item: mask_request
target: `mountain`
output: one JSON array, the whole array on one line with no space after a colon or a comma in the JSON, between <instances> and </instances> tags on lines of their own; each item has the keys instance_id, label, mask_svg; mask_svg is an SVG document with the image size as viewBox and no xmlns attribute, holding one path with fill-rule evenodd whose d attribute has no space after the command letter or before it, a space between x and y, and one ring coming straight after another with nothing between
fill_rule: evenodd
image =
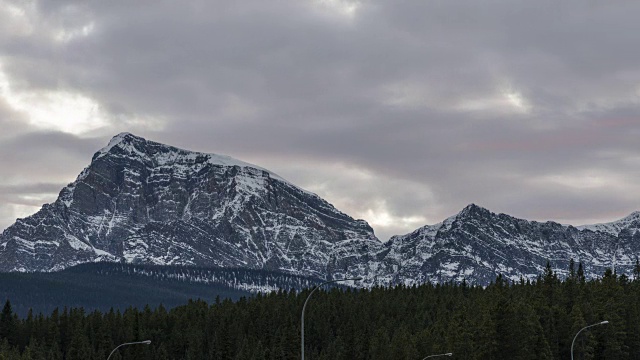
<instances>
[{"instance_id":1,"label":"mountain","mask_svg":"<svg viewBox=\"0 0 640 360\"><path fill-rule=\"evenodd\" d=\"M0 235L0 271L56 271L83 263L105 261L141 264L233 267L282 271L298 275L319 277L340 276L347 272L364 272L361 262L371 260L364 254L375 253L384 247L364 220L356 220L341 212L315 194L300 189L268 170L225 156L187 151L144 139L128 133L123 133L114 137L107 146L94 154L91 162L74 181L63 189L54 203L45 205L34 215L17 221Z\"/></svg>"},{"instance_id":2,"label":"mountain","mask_svg":"<svg viewBox=\"0 0 640 360\"><path fill-rule=\"evenodd\" d=\"M45 205L34 215L17 221L0 235L0 272L52 272L85 263L110 262L154 265L254 269L322 279L364 277L356 286L387 285L466 280L478 284L487 284L500 274L514 281L524 278L533 279L542 274L547 261L560 276L567 276L570 258L583 263L587 277L600 276L607 267L614 267L618 273L631 274L640 250L640 212L615 222L576 227L550 222L529 221L495 213L473 204L439 224L424 226L409 234L394 237L382 244L365 221L353 219L316 195L301 189L268 170L225 156L188 151L144 139L126 132L114 137L105 148L99 150L74 182L63 188L55 203Z\"/></svg>"},{"instance_id":3,"label":"mountain","mask_svg":"<svg viewBox=\"0 0 640 360\"><path fill-rule=\"evenodd\" d=\"M577 226L578 229L585 230L608 233L617 237L623 230L635 232L640 229L640 212L634 212L626 217L617 221L606 223L590 225Z\"/></svg>"},{"instance_id":4,"label":"mountain","mask_svg":"<svg viewBox=\"0 0 640 360\"><path fill-rule=\"evenodd\" d=\"M631 274L640 251L640 215L636 213L613 223L577 227L562 225L551 221L545 222L529 221L502 214L496 214L472 203L456 215L438 224L425 226L405 235L392 237L386 245L390 250L383 260L386 264L395 264L396 272L394 279L407 285L429 281L436 282L465 280L479 284L487 284L500 274L513 281L518 281L521 276L527 279L534 279L544 271L547 261L559 276L564 277L568 274L570 259L584 264L586 277L602 276L606 268L614 268L620 274Z\"/></svg>"}]
</instances>

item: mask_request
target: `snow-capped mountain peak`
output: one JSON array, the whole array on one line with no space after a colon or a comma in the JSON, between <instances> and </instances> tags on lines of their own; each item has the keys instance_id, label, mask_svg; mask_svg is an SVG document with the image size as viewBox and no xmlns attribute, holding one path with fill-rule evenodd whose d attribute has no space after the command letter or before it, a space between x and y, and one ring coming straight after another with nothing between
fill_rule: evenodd
<instances>
[{"instance_id":1,"label":"snow-capped mountain peak","mask_svg":"<svg viewBox=\"0 0 640 360\"><path fill-rule=\"evenodd\" d=\"M206 163L211 165L226 166L230 167L235 166L267 172L272 177L283 180L280 176L268 170L256 165L252 164L224 155L209 153L196 152L182 149L175 147L166 145L145 139L127 132L123 132L115 136L109 141L108 145L98 151L94 156L93 160L106 155L117 150L130 156L135 156L149 159L159 165L172 166L202 164Z\"/></svg>"},{"instance_id":2,"label":"snow-capped mountain peak","mask_svg":"<svg viewBox=\"0 0 640 360\"><path fill-rule=\"evenodd\" d=\"M391 249L384 261L395 264L398 269L395 278L406 284L424 281L467 281L484 284L494 280L499 273L515 282L522 278L534 279L542 273L547 261L560 276L567 276L569 261L583 262L588 277L600 276L607 267L615 267L619 274L631 274L637 257L640 253L639 213L634 213L623 219L612 223L578 227L569 226L550 221L544 222L530 221L492 212L472 203L457 214L438 224L425 226L409 234L392 237L386 245Z\"/></svg>"},{"instance_id":3,"label":"snow-capped mountain peak","mask_svg":"<svg viewBox=\"0 0 640 360\"><path fill-rule=\"evenodd\" d=\"M81 263L107 260L137 263L260 268L284 271L303 275L324 276L348 271L351 253L344 249L362 247L383 248L365 221L351 218L317 196L295 186L268 170L227 156L189 151L147 140L129 133L121 133L111 139L108 145L97 152L76 180L62 190L56 202L46 205L37 213L12 225L0 237L0 270L43 271L57 270ZM342 267L334 269L336 262Z\"/></svg>"}]
</instances>

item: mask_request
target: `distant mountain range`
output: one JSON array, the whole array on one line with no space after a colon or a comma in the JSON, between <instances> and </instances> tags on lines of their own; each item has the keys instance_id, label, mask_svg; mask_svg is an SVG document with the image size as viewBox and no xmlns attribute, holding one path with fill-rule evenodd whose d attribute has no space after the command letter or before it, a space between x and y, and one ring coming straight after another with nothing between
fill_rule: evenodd
<instances>
[{"instance_id":1,"label":"distant mountain range","mask_svg":"<svg viewBox=\"0 0 640 360\"><path fill-rule=\"evenodd\" d=\"M567 273L570 258L583 263L587 277L600 276L606 267L614 267L618 273L631 273L640 250L640 212L612 223L577 227L523 220L503 214L497 214L473 204L439 224L425 226L409 234L393 237L386 243L379 242L366 221L353 219L316 195L301 189L268 170L225 156L187 151L144 139L128 133L123 133L114 137L105 148L99 150L74 182L63 188L55 203L45 205L34 215L18 220L0 235L0 272L51 272L91 262L118 262L153 265L256 269L319 278L363 277L355 286L387 285L466 280L471 283L486 284L500 274L510 279L534 278L541 274L547 261L561 276Z\"/></svg>"},{"instance_id":2,"label":"distant mountain range","mask_svg":"<svg viewBox=\"0 0 640 360\"><path fill-rule=\"evenodd\" d=\"M586 278L601 277L606 268L614 268L620 274L632 274L640 248L640 213L634 213L624 219L611 223L577 227L562 225L555 222L540 222L523 220L504 214L497 214L473 204L464 208L461 212L439 224L425 226L407 235L392 237L388 244L392 249L387 261L400 263L399 280L426 281L461 281L465 278L479 284L486 284L496 278L497 274L502 274L507 278L517 282L521 277L532 280L542 273L548 260L554 271L564 278L568 274L570 258L583 263Z\"/></svg>"}]
</instances>

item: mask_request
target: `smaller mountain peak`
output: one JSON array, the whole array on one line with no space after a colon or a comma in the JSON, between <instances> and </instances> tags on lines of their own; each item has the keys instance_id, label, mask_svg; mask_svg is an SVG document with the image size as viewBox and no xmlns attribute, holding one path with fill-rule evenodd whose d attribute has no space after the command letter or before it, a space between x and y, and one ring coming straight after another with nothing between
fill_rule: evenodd
<instances>
[{"instance_id":1,"label":"smaller mountain peak","mask_svg":"<svg viewBox=\"0 0 640 360\"><path fill-rule=\"evenodd\" d=\"M640 211L634 211L625 218L626 219L640 219Z\"/></svg>"},{"instance_id":2,"label":"smaller mountain peak","mask_svg":"<svg viewBox=\"0 0 640 360\"><path fill-rule=\"evenodd\" d=\"M640 211L634 211L628 215L618 220L616 220L612 222L601 224L594 224L597 225L618 224L621 226L627 226L629 223L634 222L637 220L640 220Z\"/></svg>"},{"instance_id":3,"label":"smaller mountain peak","mask_svg":"<svg viewBox=\"0 0 640 360\"><path fill-rule=\"evenodd\" d=\"M631 227L635 228L639 225L636 225L640 219L640 211L635 211L627 216L621 219L610 222L604 223L599 223L591 225L583 225L575 227L581 230L587 230L605 232L617 236L623 229Z\"/></svg>"}]
</instances>

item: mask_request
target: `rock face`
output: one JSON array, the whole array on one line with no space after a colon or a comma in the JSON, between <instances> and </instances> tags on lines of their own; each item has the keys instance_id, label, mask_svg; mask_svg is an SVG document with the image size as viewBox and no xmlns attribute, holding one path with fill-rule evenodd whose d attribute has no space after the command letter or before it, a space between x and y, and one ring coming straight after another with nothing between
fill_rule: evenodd
<instances>
[{"instance_id":1,"label":"rock face","mask_svg":"<svg viewBox=\"0 0 640 360\"><path fill-rule=\"evenodd\" d=\"M143 264L262 269L318 278L364 277L357 285L366 286L466 280L471 283L486 284L501 274L515 281L523 277L533 279L542 273L547 262L562 276L567 275L569 259L584 263L587 277L600 276L606 267L614 267L618 273L631 273L640 252L640 212L613 223L577 227L523 220L471 205L439 224L425 226L407 235L395 236L383 245L365 221L353 219L314 194L300 189L268 170L224 156L186 151L124 133L113 138L108 145L94 155L91 163L75 181L63 189L55 203L45 205L34 215L17 221L0 235L0 271L55 271L83 263L103 261Z\"/></svg>"},{"instance_id":2,"label":"rock face","mask_svg":"<svg viewBox=\"0 0 640 360\"><path fill-rule=\"evenodd\" d=\"M543 272L548 260L552 269L562 277L567 276L571 259L584 265L586 278L602 276L606 268L615 268L618 274L632 274L640 249L640 213L633 213L628 217L612 223L577 227L563 225L553 222L538 222L519 219L503 214L495 214L472 203L456 215L439 224L425 226L407 235L392 237L387 244L390 250L383 262L397 265L396 281L408 284L426 282L459 281L465 280L479 284L487 284L500 274L516 282L521 278L534 279Z\"/></svg>"},{"instance_id":3,"label":"rock face","mask_svg":"<svg viewBox=\"0 0 640 360\"><path fill-rule=\"evenodd\" d=\"M88 262L105 261L125 261L131 263L233 267L276 270L312 276L339 275L353 266L354 251L374 252L383 247L364 220L354 220L314 194L301 190L269 171L228 157L187 151L146 140L124 132L113 138L108 145L94 155L91 163L74 182L63 189L55 203L46 205L35 215L19 220L0 235L0 271L53 271Z\"/></svg>"}]
</instances>

